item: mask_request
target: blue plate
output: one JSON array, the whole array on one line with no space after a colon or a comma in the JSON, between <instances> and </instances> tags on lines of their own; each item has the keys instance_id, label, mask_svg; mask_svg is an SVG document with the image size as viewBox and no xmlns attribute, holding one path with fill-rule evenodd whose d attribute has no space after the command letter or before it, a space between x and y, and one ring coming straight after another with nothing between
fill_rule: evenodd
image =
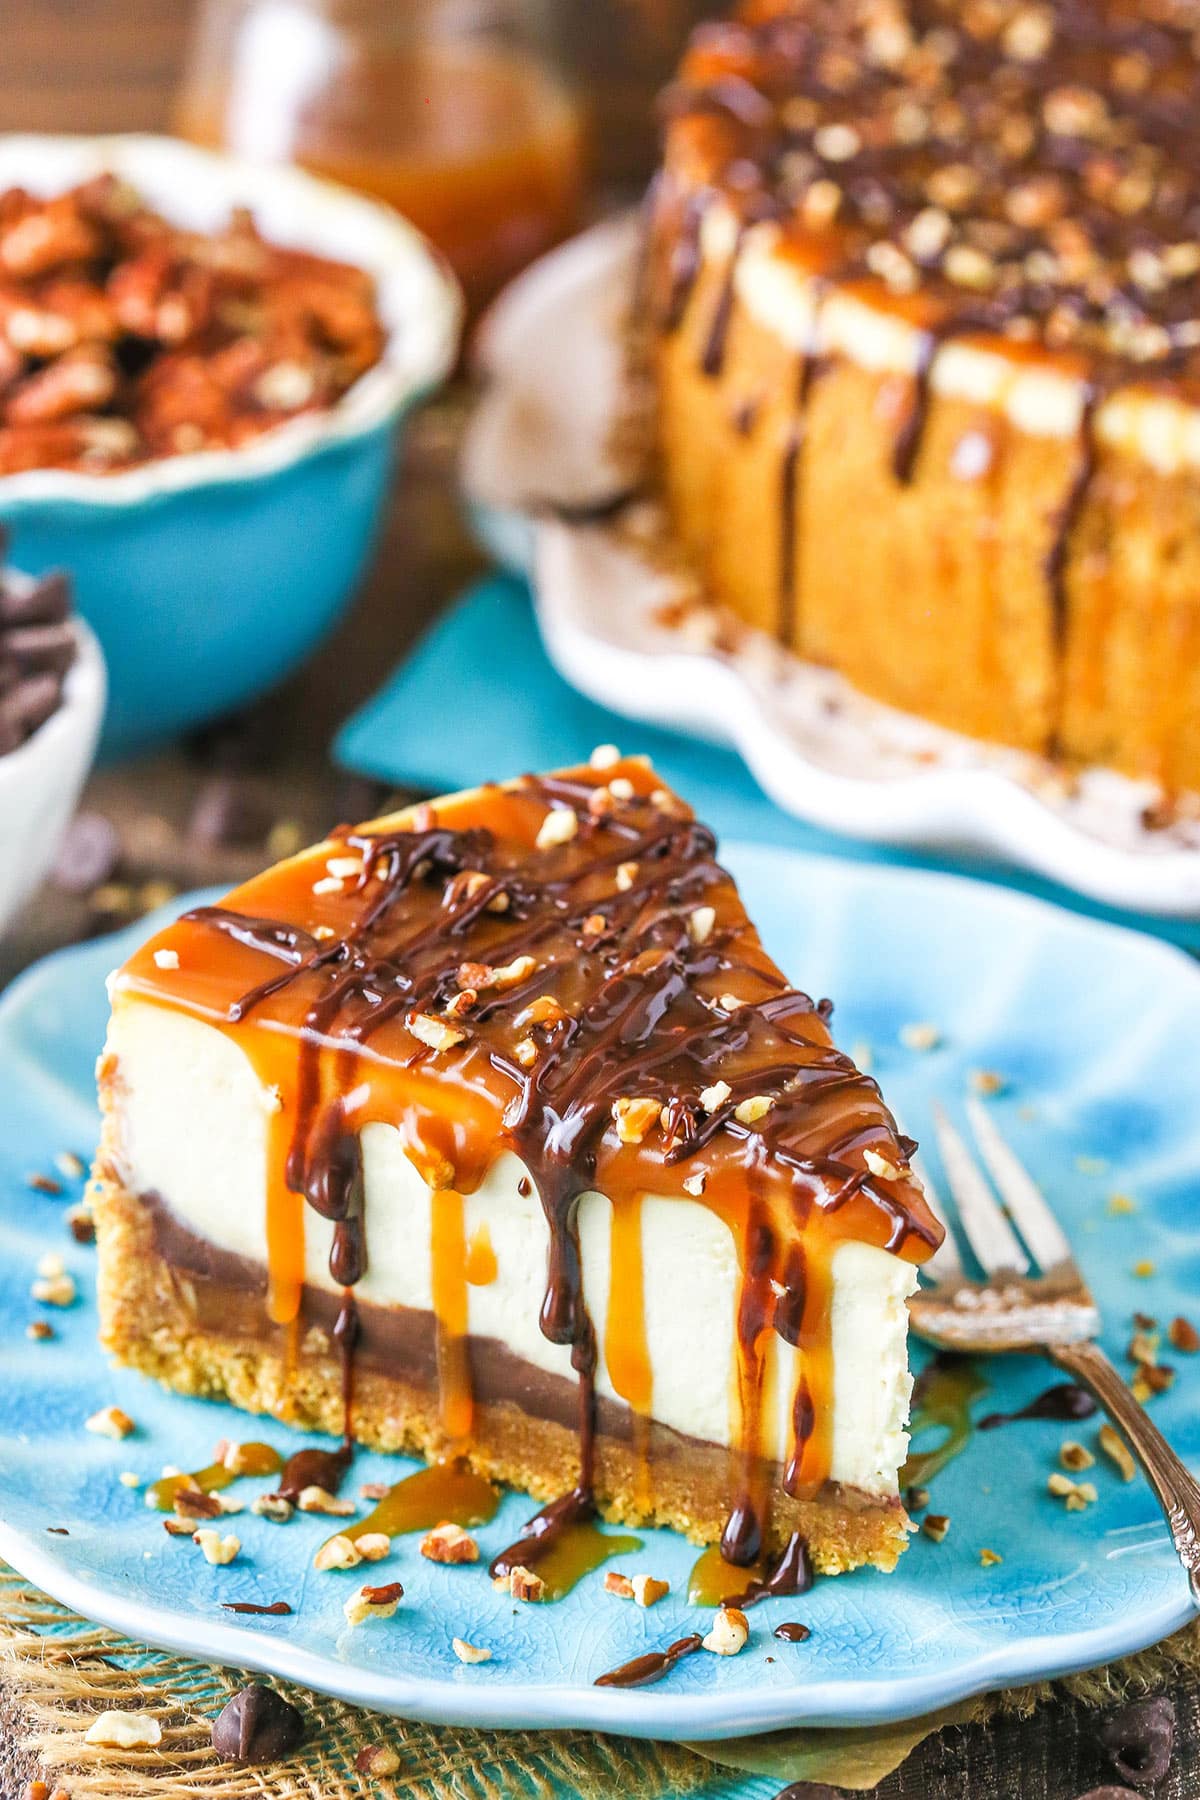
<instances>
[{"instance_id":1,"label":"blue plate","mask_svg":"<svg viewBox=\"0 0 1200 1800\"><path fill-rule=\"evenodd\" d=\"M979 1690L1052 1676L1129 1653L1183 1625L1191 1615L1185 1582L1149 1491L1098 1460L1096 1505L1071 1515L1045 1489L1065 1427L1029 1422L977 1437L935 1483L934 1506L952 1520L942 1545L918 1536L893 1577L864 1571L754 1611L750 1644L738 1658L690 1657L659 1685L631 1692L593 1687L597 1674L704 1621L682 1598L694 1550L670 1532L644 1532L644 1550L618 1566L670 1577L671 1596L646 1613L606 1596L596 1575L554 1607L517 1607L494 1593L482 1569L433 1567L407 1538L370 1576L403 1581L407 1595L394 1620L347 1629L341 1605L362 1574L313 1574L310 1561L330 1522L301 1516L283 1528L245 1512L233 1523L245 1547L233 1565L212 1569L116 1478L123 1469L154 1478L165 1464L202 1466L219 1436L264 1436L285 1450L296 1440L274 1423L261 1429L228 1407L176 1398L130 1372L109 1370L96 1352L90 1252L70 1240L61 1214L75 1192L48 1198L26 1184L66 1147L89 1151L96 1131L91 1070L105 1021L104 973L132 947L134 934L62 953L31 972L0 1002L0 1330L6 1375L0 1395L0 1554L58 1599L137 1638L217 1661L265 1669L376 1708L430 1721L482 1726L591 1727L668 1739L716 1737L800 1724L860 1724L919 1714ZM1122 1356L1135 1308L1165 1319L1198 1309L1200 1265L1194 1198L1200 1155L1200 970L1173 948L1014 894L945 876L850 864L761 847L733 847L727 857L776 957L806 986L837 996L840 1041L871 1044L880 1079L911 1130L926 1135L934 1095L958 1110L971 1068L999 1070L1010 1085L993 1103L1000 1123L1065 1220L1105 1312L1109 1351ZM52 1318L55 1341L28 1341L34 1264L47 1249L61 1251L80 1285L80 1302ZM1200 1466L1200 1362L1181 1357L1176 1387L1154 1402L1155 1416L1195 1468ZM1036 1360L989 1364L990 1390L976 1410L1017 1408L1052 1379ZM86 1434L84 1418L113 1401L138 1421L138 1433L119 1445ZM509 1542L532 1506L514 1494L480 1536L485 1554ZM901 1047L899 1027L917 1019L936 1022L944 1043L925 1055ZM243 1618L221 1611L221 1600L280 1601L296 1609L290 1618ZM404 1461L362 1454L351 1483L397 1478ZM452 1655L452 1634L494 1650L487 1665L461 1667ZM812 1638L798 1647L775 1640L772 1627L787 1617L810 1625ZM1118 1190L1134 1198L1136 1212L1111 1213L1106 1202ZM983 1568L984 1547L1004 1560Z\"/></svg>"}]
</instances>

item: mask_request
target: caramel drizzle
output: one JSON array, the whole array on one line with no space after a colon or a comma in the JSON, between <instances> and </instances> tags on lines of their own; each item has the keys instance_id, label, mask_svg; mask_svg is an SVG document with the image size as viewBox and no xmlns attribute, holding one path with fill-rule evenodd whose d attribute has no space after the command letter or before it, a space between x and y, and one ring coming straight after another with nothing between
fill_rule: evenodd
<instances>
[{"instance_id":1,"label":"caramel drizzle","mask_svg":"<svg viewBox=\"0 0 1200 1800\"><path fill-rule=\"evenodd\" d=\"M622 765L634 795L619 802L592 771L533 778L456 805L488 820L455 829L443 822L340 831L328 847L362 858L336 905L343 924L330 935L231 905L194 909L176 927L183 969L204 965L202 1011L261 956L276 966L223 1005L226 1026L261 1063L267 1041L298 1040L284 1173L286 1185L334 1225L329 1269L346 1293L342 1337L349 1442L356 1319L352 1290L367 1268L360 1129L371 1115L399 1125L446 1218L502 1151L515 1150L530 1172L548 1223L549 1253L540 1325L549 1341L568 1346L580 1393L578 1485L528 1528L534 1540L580 1523L593 1507L597 1335L584 1301L576 1210L581 1195L599 1187L617 1208L650 1191L669 1192L697 1169L708 1181L703 1197L747 1247L739 1315L741 1489L727 1537L739 1562L752 1561L766 1530L760 1447L764 1348L773 1331L812 1349L812 1376L827 1388L828 1290L810 1278L780 1305L778 1288L797 1279L796 1244L816 1227L829 1245L856 1236L918 1261L940 1236L915 1184L870 1177L862 1153L873 1145L902 1167L913 1146L898 1135L874 1084L828 1042L828 1005L785 987L741 911L711 834L635 763ZM528 955L535 967L503 989L482 982L473 1006L452 1015L466 1042L438 1056L405 1027L413 1013L442 1018L478 965L512 964ZM319 863L305 858L252 884L246 898L318 915L310 880ZM615 1142L612 1103L635 1094L663 1107L667 1128L645 1149ZM442 1145L412 1092L434 1071L448 1106L472 1098L465 1126ZM530 847L547 808L575 811L577 838L545 852ZM135 961L136 984L151 997L179 1005L187 974L162 982L144 950ZM451 1438L470 1435L465 1359L449 1379ZM394 1079L373 1115L357 1095L382 1062ZM772 1110L751 1127L735 1117L739 1101L768 1095ZM705 901L715 908L714 927L697 942L688 919ZM720 1077L730 1096L706 1113L697 1096ZM465 1296L467 1248L460 1229L457 1282ZM451 1347L466 1334L465 1305L447 1332ZM223 966L212 938L237 949ZM745 1194L756 1195L750 1245ZM798 1492L799 1445L787 1483ZM532 1068L516 1051L533 1042ZM519 1561L541 1553L526 1540Z\"/></svg>"}]
</instances>

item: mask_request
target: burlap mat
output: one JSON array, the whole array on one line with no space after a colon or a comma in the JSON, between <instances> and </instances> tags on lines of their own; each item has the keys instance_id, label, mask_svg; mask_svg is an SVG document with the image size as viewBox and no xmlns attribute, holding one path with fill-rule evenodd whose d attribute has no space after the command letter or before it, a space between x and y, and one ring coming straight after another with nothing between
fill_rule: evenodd
<instances>
[{"instance_id":1,"label":"burlap mat","mask_svg":"<svg viewBox=\"0 0 1200 1800\"><path fill-rule=\"evenodd\" d=\"M306 1714L306 1743L287 1763L242 1771L216 1760L210 1745L210 1720L246 1678L241 1674L143 1647L88 1622L38 1593L10 1571L0 1571L0 1677L23 1747L74 1800L186 1800L216 1795L238 1800L358 1800L367 1793L391 1800L654 1800L680 1800L739 1770L784 1781L819 1780L863 1791L899 1765L919 1740L944 1724L986 1719L1000 1712L1029 1713L1058 1687L1085 1704L1100 1705L1160 1688L1184 1669L1200 1670L1200 1622L1135 1658L1062 1681L985 1697L907 1725L860 1732L797 1731L703 1746L663 1745L580 1732L488 1733L397 1721L275 1682ZM92 1717L108 1708L153 1713L162 1728L162 1744L151 1751L120 1753L86 1745L83 1736ZM365 1748L387 1744L400 1755L401 1769L391 1778L365 1777L354 1765Z\"/></svg>"}]
</instances>

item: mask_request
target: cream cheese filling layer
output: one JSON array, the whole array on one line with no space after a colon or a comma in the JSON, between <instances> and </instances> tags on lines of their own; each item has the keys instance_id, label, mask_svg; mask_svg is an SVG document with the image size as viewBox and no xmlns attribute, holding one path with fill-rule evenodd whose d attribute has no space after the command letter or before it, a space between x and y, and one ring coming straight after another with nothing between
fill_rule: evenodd
<instances>
[{"instance_id":1,"label":"cream cheese filling layer","mask_svg":"<svg viewBox=\"0 0 1200 1800\"><path fill-rule=\"evenodd\" d=\"M231 1038L196 1018L118 993L106 1049L115 1056L122 1178L133 1192L157 1193L183 1225L220 1249L265 1264L268 1121L275 1101ZM650 1416L684 1435L723 1445L735 1443L735 1322L739 1277L736 1245L727 1226L701 1203L647 1195L641 1207L642 1309L652 1389ZM913 1265L870 1246L847 1242L836 1250L833 1266L833 1478L873 1494L893 1496L907 1448L906 1427L911 1388L907 1364L907 1298L917 1283ZM493 1281L466 1289L469 1334L496 1339L539 1370L572 1379L568 1347L549 1343L538 1324L546 1277L548 1231L538 1198L519 1159L506 1152L464 1203L466 1238L485 1230L497 1264ZM362 1132L368 1271L356 1290L363 1302L433 1311L432 1248L437 1196L425 1185L392 1126L372 1123ZM578 1213L585 1299L599 1338L598 1393L618 1399L605 1343L610 1318L616 1324L637 1298L612 1293L611 1206L603 1194L584 1195ZM801 1369L801 1352L772 1336L764 1408L762 1450L784 1462L791 1451L793 1399ZM317 1288L335 1289L327 1268L333 1226L304 1208L306 1281Z\"/></svg>"},{"instance_id":2,"label":"cream cheese filling layer","mask_svg":"<svg viewBox=\"0 0 1200 1800\"><path fill-rule=\"evenodd\" d=\"M913 375L922 352L924 334L884 302L874 307L859 288L854 294L832 286L818 305L819 285L780 253L780 230L767 222L745 232L735 272L737 298L758 322L799 354L835 352L871 371ZM932 392L994 410L1022 431L1037 437L1072 438L1079 434L1088 395L1086 380L1047 363L1037 366L1020 345L1008 354L998 339L996 349L953 339L940 346L929 377ZM1200 466L1200 407L1132 385L1104 398L1095 411L1094 430L1100 443L1141 459L1164 475ZM704 259L722 263L731 255L739 230L734 214L720 202L705 213L702 240Z\"/></svg>"}]
</instances>

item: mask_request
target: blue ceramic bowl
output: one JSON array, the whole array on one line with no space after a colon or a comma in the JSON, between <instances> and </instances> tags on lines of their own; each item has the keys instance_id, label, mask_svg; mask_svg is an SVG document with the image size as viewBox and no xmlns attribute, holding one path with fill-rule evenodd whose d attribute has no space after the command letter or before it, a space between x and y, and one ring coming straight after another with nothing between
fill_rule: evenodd
<instances>
[{"instance_id":1,"label":"blue ceramic bowl","mask_svg":"<svg viewBox=\"0 0 1200 1800\"><path fill-rule=\"evenodd\" d=\"M279 681L321 641L352 596L376 536L389 486L401 420L451 367L457 347L461 303L454 283L420 236L393 212L292 169L241 162L168 139L139 136L86 138L0 137L0 190L16 183L49 195L106 169L125 177L168 217L190 228L209 231L224 222L232 205L249 205L266 237L358 265L373 273L389 341L384 357L328 412L298 419L244 448L169 458L108 476L48 470L0 478L0 518L10 534L13 562L35 574L59 565L71 569L78 606L101 642L110 675L102 754L127 754L239 706Z\"/></svg>"}]
</instances>

